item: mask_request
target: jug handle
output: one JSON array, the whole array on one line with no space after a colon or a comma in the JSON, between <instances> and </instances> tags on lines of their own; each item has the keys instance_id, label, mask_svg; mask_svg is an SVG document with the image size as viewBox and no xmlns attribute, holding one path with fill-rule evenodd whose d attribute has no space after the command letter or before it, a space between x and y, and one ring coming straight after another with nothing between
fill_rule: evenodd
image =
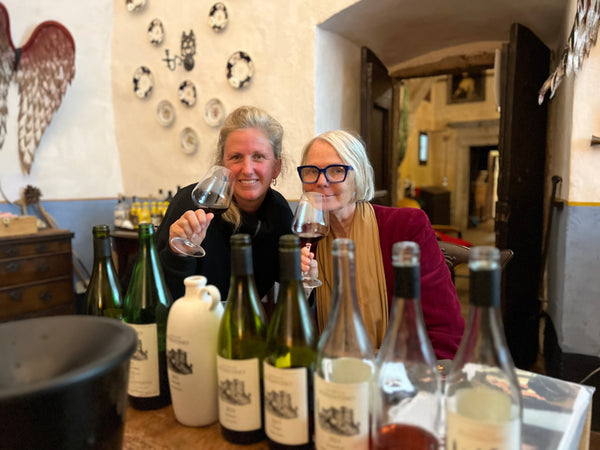
<instances>
[{"instance_id":1,"label":"jug handle","mask_svg":"<svg viewBox=\"0 0 600 450\"><path fill-rule=\"evenodd\" d=\"M209 310L212 310L218 304L220 304L221 298L220 291L213 285L208 285L200 288L200 293L204 299L210 298L210 303Z\"/></svg>"}]
</instances>

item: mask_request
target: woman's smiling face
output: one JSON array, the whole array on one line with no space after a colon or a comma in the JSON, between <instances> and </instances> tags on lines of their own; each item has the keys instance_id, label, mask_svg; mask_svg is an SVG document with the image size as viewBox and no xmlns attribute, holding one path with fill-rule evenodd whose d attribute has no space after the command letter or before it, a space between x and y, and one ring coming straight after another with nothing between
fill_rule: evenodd
<instances>
[{"instance_id":1,"label":"woman's smiling face","mask_svg":"<svg viewBox=\"0 0 600 450\"><path fill-rule=\"evenodd\" d=\"M276 158L269 140L261 130L253 128L235 130L228 135L224 148L223 165L232 171L235 177L234 194L235 200L242 211L253 213L260 207L272 180L279 175L281 168L281 160Z\"/></svg>"},{"instance_id":2,"label":"woman's smiling face","mask_svg":"<svg viewBox=\"0 0 600 450\"><path fill-rule=\"evenodd\" d=\"M347 175L346 180L340 183L329 183L322 172L320 173L317 182L311 184L303 183L304 190L308 192L313 191L323 194L326 198L327 206L330 211L337 211L354 205L355 192L354 185L354 175L351 169ZM322 169L333 164L346 164L340 157L332 145L320 139L316 139L309 148L303 165L313 165Z\"/></svg>"}]
</instances>

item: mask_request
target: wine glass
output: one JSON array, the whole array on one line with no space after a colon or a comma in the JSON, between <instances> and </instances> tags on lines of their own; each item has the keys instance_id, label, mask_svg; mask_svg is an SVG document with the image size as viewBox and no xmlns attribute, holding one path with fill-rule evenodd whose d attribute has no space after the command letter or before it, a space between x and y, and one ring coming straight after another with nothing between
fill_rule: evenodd
<instances>
[{"instance_id":1,"label":"wine glass","mask_svg":"<svg viewBox=\"0 0 600 450\"><path fill-rule=\"evenodd\" d=\"M207 213L211 212L216 215L221 214L227 210L231 203L233 192L234 177L231 171L225 167L221 166L213 166L201 180L197 184L192 191L191 196L196 206ZM199 237L194 233L190 238L175 237L171 240L171 244L180 252L186 255L196 257L203 257L206 253L198 241Z\"/></svg>"},{"instance_id":2,"label":"wine glass","mask_svg":"<svg viewBox=\"0 0 600 450\"><path fill-rule=\"evenodd\" d=\"M322 194L314 192L304 192L300 199L294 217L291 231L299 237L302 245L306 247L315 254L318 241L328 234L329 230L329 220L328 211L325 207L325 198ZM308 271L303 274L303 284L307 287L319 287L322 283L319 279L311 277Z\"/></svg>"}]
</instances>

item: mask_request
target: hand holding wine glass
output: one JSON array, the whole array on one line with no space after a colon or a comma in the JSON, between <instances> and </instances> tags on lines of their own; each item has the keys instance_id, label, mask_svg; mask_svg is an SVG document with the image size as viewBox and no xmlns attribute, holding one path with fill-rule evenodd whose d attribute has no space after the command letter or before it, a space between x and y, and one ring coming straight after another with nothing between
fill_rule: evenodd
<instances>
[{"instance_id":1,"label":"hand holding wine glass","mask_svg":"<svg viewBox=\"0 0 600 450\"><path fill-rule=\"evenodd\" d=\"M329 233L329 220L328 211L325 207L325 198L322 194L314 192L304 192L300 199L294 217L292 228L292 232L300 238L301 244L307 247L312 253L316 252L317 242ZM310 277L307 271L303 275L303 282L306 287L319 287L322 283L319 279Z\"/></svg>"},{"instance_id":2,"label":"hand holding wine glass","mask_svg":"<svg viewBox=\"0 0 600 450\"><path fill-rule=\"evenodd\" d=\"M226 211L230 206L233 194L234 177L231 171L225 167L221 166L213 166L202 179L193 189L191 195L195 205L207 213L220 214ZM181 237L174 237L171 241L171 245L179 252L188 256L201 257L205 256L206 252L201 245L201 238L195 232L191 236Z\"/></svg>"}]
</instances>

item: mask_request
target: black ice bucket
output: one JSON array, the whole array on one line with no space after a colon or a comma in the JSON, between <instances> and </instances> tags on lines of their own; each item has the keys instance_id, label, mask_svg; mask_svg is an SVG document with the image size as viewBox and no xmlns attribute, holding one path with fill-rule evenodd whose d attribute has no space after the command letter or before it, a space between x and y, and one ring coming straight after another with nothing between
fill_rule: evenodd
<instances>
[{"instance_id":1,"label":"black ice bucket","mask_svg":"<svg viewBox=\"0 0 600 450\"><path fill-rule=\"evenodd\" d=\"M136 346L137 336L133 329L117 320L99 317L73 315L29 319L0 324L0 447L10 449L117 449L122 446L127 397L129 360Z\"/></svg>"}]
</instances>

